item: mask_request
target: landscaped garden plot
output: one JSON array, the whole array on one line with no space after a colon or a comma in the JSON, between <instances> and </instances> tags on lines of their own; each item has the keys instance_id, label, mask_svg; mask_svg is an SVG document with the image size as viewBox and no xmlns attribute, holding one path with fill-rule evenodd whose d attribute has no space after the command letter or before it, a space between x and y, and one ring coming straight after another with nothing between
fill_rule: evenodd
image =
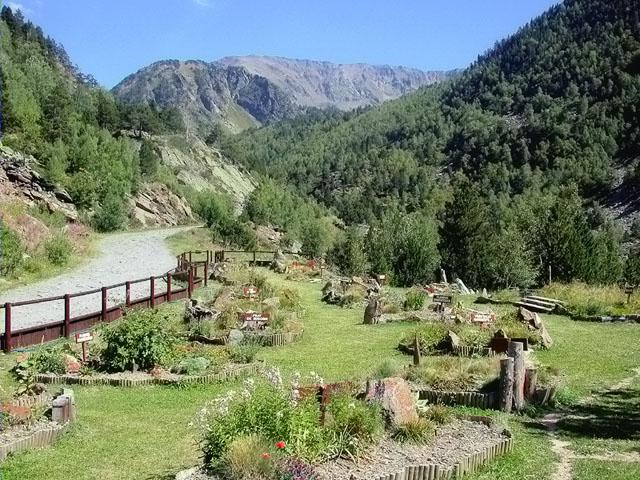
<instances>
[{"instance_id":1,"label":"landscaped garden plot","mask_svg":"<svg viewBox=\"0 0 640 480\"><path fill-rule=\"evenodd\" d=\"M79 407L78 420L52 448L31 451L7 460L2 466L5 479L44 478L52 480L80 479L173 478L176 472L198 464L200 453L197 447L198 432L188 425L201 407L218 394L242 386L237 383L219 384L179 388L156 386L128 389L99 386L74 386ZM397 350L398 343L416 328L416 323L396 323L374 326L362 325L363 306L344 308L320 303L322 283L296 278L290 281L284 276L262 271L279 288L296 288L305 309L305 336L297 342L282 347L260 349L256 356L270 365L280 365L285 378L296 372L316 372L328 382L372 375L384 362L401 371L412 359ZM542 365L559 369L565 386L559 390L558 399L572 402L594 390L614 384L631 374L640 357L640 331L635 324L607 325L575 322L565 317L542 316L554 340L553 349L536 351L536 358ZM546 433L538 427L528 427L536 421L524 416L508 417L498 412L473 409L454 410L496 416L509 424L515 440L514 451L479 472L466 478L473 480L549 479L556 463ZM15 363L15 355L0 357L2 385L7 385L6 369ZM169 306L177 323L181 322L185 306L180 302ZM498 314L513 310L512 306L491 306ZM203 298L213 288L197 290L196 295ZM475 297L463 297L459 301L470 306ZM385 287L386 292L392 291L404 298L404 291ZM623 476L609 476L616 480L628 480ZM612 439L612 446L621 442Z\"/></svg>"},{"instance_id":2,"label":"landscaped garden plot","mask_svg":"<svg viewBox=\"0 0 640 480\"><path fill-rule=\"evenodd\" d=\"M603 316L623 316L633 314L640 315L640 293L632 288L627 294L624 289L616 286L595 286L578 283L566 284L560 284L554 283L541 290L542 295L556 298L564 302L568 312L578 317Z\"/></svg>"}]
</instances>

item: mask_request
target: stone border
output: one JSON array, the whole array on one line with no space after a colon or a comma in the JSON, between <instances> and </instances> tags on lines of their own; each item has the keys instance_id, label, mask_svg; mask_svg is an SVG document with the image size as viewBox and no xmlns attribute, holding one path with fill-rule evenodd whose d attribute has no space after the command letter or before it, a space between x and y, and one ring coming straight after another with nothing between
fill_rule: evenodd
<instances>
[{"instance_id":1,"label":"stone border","mask_svg":"<svg viewBox=\"0 0 640 480\"><path fill-rule=\"evenodd\" d=\"M441 391L430 389L413 389L414 393L417 393L419 400L427 400L427 402L434 404L442 404L451 406L456 405L488 409L495 408L497 401L497 395L495 392L483 393L475 391Z\"/></svg>"},{"instance_id":2,"label":"stone border","mask_svg":"<svg viewBox=\"0 0 640 480\"><path fill-rule=\"evenodd\" d=\"M177 379L167 379L155 378L139 379L79 377L67 375L40 374L36 375L36 381L51 384L65 384L69 385L74 384L94 386L92 385L106 385L122 387L135 387L149 385L211 384L226 380L239 378L246 375L257 374L261 368L261 364L254 363L235 368L232 372L221 372L207 375L197 376L187 376Z\"/></svg>"},{"instance_id":3,"label":"stone border","mask_svg":"<svg viewBox=\"0 0 640 480\"><path fill-rule=\"evenodd\" d=\"M292 332L276 333L268 335L250 334L245 336L248 339L259 339L262 346L270 347L273 346L284 346L299 340L299 339L303 338L304 330L300 332ZM211 345L228 345L228 336L220 336L211 338L197 335L191 337L192 340Z\"/></svg>"},{"instance_id":4,"label":"stone border","mask_svg":"<svg viewBox=\"0 0 640 480\"><path fill-rule=\"evenodd\" d=\"M569 314L572 320L577 321L593 322L610 323L640 323L640 314L631 314L616 316L589 316L573 314Z\"/></svg>"},{"instance_id":5,"label":"stone border","mask_svg":"<svg viewBox=\"0 0 640 480\"><path fill-rule=\"evenodd\" d=\"M402 471L392 474L384 475L371 480L439 480L460 479L466 474L475 472L485 465L499 456L512 451L513 447L513 438L508 438L492 446L485 448L479 452L465 457L458 462L450 466L444 466L436 464L431 464L416 466L406 466Z\"/></svg>"}]
</instances>

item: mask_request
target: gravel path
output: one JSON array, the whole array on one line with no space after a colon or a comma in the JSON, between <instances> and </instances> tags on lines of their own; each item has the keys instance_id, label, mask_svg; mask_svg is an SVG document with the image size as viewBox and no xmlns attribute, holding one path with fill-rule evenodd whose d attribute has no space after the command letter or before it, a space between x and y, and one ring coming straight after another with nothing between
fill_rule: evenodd
<instances>
[{"instance_id":1,"label":"gravel path","mask_svg":"<svg viewBox=\"0 0 640 480\"><path fill-rule=\"evenodd\" d=\"M190 227L182 227L139 232L112 234L101 240L98 245L99 254L82 267L55 277L30 285L7 291L0 295L0 303L21 301L49 297L90 290L131 280L135 280L165 273L176 266L176 259L170 252L164 241L168 236ZM12 328L17 329L64 320L64 301L59 301L15 307L12 310ZM101 310L101 293L72 298L70 304L72 317ZM125 301L125 287L109 290L108 299L108 306L114 306ZM149 296L149 281L131 286L131 299ZM156 280L156 293L166 291L166 283ZM0 321L0 331L4 331L4 322ZM0 310L1 320L4 318L4 312Z\"/></svg>"}]
</instances>

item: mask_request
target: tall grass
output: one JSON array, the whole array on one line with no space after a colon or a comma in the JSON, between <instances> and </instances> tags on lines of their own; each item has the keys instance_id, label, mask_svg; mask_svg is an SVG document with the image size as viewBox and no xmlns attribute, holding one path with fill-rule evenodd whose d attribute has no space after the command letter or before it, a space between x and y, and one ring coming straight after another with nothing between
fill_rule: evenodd
<instances>
[{"instance_id":1,"label":"tall grass","mask_svg":"<svg viewBox=\"0 0 640 480\"><path fill-rule=\"evenodd\" d=\"M572 313L580 315L621 315L631 313L640 313L640 293L634 293L631 297L631 302L627 304L627 296L621 288L617 286L596 286L576 282L569 284L553 283L543 288L541 292L542 296L554 298L566 302L568 308Z\"/></svg>"}]
</instances>

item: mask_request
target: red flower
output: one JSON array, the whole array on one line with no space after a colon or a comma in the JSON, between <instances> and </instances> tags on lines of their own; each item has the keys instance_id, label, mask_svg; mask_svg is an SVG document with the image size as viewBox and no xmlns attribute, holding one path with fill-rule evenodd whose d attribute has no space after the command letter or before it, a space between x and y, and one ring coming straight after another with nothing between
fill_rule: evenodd
<instances>
[{"instance_id":1,"label":"red flower","mask_svg":"<svg viewBox=\"0 0 640 480\"><path fill-rule=\"evenodd\" d=\"M261 455L263 459L269 459L271 457L270 453L266 452L265 453L261 453L263 454Z\"/></svg>"},{"instance_id":2,"label":"red flower","mask_svg":"<svg viewBox=\"0 0 640 480\"><path fill-rule=\"evenodd\" d=\"M286 446L285 442L284 441L280 441L275 444L276 448L280 449L284 449Z\"/></svg>"}]
</instances>

